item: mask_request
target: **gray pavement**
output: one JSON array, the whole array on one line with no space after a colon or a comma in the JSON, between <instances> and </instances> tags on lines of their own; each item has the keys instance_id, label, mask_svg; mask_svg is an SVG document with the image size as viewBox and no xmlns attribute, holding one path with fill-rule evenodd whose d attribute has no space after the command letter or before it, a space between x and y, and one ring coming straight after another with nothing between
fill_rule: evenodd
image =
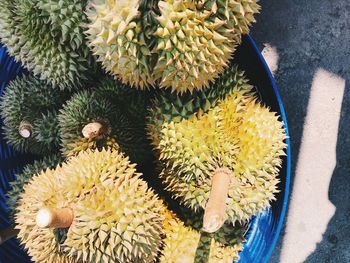
<instances>
[{"instance_id":1,"label":"gray pavement","mask_svg":"<svg viewBox=\"0 0 350 263\"><path fill-rule=\"evenodd\" d=\"M272 59L272 63L277 62L275 75L285 106L289 122L292 145L293 168L292 193L287 222L271 262L294 263L304 262L313 263L346 263L350 262L350 0L262 0L262 10L251 32L261 49L268 43L268 50L274 50L278 58Z\"/></svg>"}]
</instances>

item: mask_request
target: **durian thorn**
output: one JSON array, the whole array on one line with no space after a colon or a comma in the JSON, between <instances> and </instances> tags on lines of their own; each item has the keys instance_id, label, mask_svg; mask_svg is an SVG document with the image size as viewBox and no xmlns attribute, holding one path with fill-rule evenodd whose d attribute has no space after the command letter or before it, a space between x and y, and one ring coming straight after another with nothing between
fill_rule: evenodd
<instances>
[{"instance_id":1,"label":"durian thorn","mask_svg":"<svg viewBox=\"0 0 350 263\"><path fill-rule=\"evenodd\" d=\"M32 125L27 121L22 121L19 126L18 131L20 135L24 138L28 138L32 135L33 129Z\"/></svg>"},{"instance_id":2,"label":"durian thorn","mask_svg":"<svg viewBox=\"0 0 350 263\"><path fill-rule=\"evenodd\" d=\"M38 211L36 218L36 223L38 227L43 228L66 228L70 227L73 221L74 217L73 210L70 208L66 207L59 209L43 208Z\"/></svg>"},{"instance_id":3,"label":"durian thorn","mask_svg":"<svg viewBox=\"0 0 350 263\"><path fill-rule=\"evenodd\" d=\"M0 230L0 245L4 243L6 241L16 236L19 232L19 230L15 229L15 226L13 225L11 225L5 228Z\"/></svg>"},{"instance_id":4,"label":"durian thorn","mask_svg":"<svg viewBox=\"0 0 350 263\"><path fill-rule=\"evenodd\" d=\"M206 206L204 215L203 220L203 226L202 230L209 233L213 233L220 229L226 220L227 219L226 208L226 202L229 190L231 183L232 172L228 169L224 168L217 168L214 172L212 176L211 187L210 195Z\"/></svg>"},{"instance_id":5,"label":"durian thorn","mask_svg":"<svg viewBox=\"0 0 350 263\"><path fill-rule=\"evenodd\" d=\"M93 122L84 126L83 130L82 128L82 133L85 138L90 139L101 137L103 137L106 133L108 129L107 127L100 122Z\"/></svg>"}]
</instances>

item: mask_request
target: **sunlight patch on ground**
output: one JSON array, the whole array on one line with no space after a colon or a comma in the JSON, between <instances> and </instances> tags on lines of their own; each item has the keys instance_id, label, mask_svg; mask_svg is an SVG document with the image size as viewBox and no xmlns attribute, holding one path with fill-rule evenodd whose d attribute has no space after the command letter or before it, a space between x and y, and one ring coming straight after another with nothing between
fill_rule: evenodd
<instances>
[{"instance_id":1,"label":"sunlight patch on ground","mask_svg":"<svg viewBox=\"0 0 350 263\"><path fill-rule=\"evenodd\" d=\"M273 75L277 72L278 68L279 57L278 52L276 47L268 43L265 43L263 48L262 53L263 56Z\"/></svg>"},{"instance_id":2,"label":"sunlight patch on ground","mask_svg":"<svg viewBox=\"0 0 350 263\"><path fill-rule=\"evenodd\" d=\"M293 190L288 213L286 232L281 253L281 263L297 263L302 262L315 250L317 243L321 241L328 224L335 212L335 206L329 201L328 192L331 179L336 163L336 147L341 108L345 86L345 80L330 72L320 69L314 75L308 107L304 125L301 145L297 164ZM298 105L295 105L295 110L298 110Z\"/></svg>"}]
</instances>

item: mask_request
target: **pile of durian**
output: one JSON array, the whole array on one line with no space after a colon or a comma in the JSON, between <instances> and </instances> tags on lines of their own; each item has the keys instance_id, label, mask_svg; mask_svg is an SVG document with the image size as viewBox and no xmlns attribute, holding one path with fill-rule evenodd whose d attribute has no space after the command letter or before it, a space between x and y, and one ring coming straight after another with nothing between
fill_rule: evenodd
<instances>
[{"instance_id":1,"label":"pile of durian","mask_svg":"<svg viewBox=\"0 0 350 263\"><path fill-rule=\"evenodd\" d=\"M3 121L2 130L9 145L19 152L32 154L38 158L34 163L27 164L11 183L7 201L9 217L13 224L0 232L0 244L15 235L33 261L42 263L89 262L93 263L164 262L184 263L197 262L232 262L239 259L239 253L243 248L249 220L269 207L278 192L279 174L284 154L286 135L284 125L280 118L260 101L258 94L238 65L233 65L231 59L244 34L248 32L260 7L255 0L4 0L0 2L0 41L6 46L8 51L27 70L7 85L0 99L0 115Z\"/></svg>"}]
</instances>

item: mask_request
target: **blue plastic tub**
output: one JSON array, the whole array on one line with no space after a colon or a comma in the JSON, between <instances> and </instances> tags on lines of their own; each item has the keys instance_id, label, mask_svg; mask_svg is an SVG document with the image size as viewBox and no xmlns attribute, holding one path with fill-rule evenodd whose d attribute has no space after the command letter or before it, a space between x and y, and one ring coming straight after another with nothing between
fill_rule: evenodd
<instances>
[{"instance_id":1,"label":"blue plastic tub","mask_svg":"<svg viewBox=\"0 0 350 263\"><path fill-rule=\"evenodd\" d=\"M282 227L286 212L288 201L291 165L290 142L287 138L287 155L283 160L283 165L280 174L281 182L279 186L281 191L277 197L277 201L273 202L271 208L253 219L250 224L250 229L246 237L247 241L240 255L239 263L260 263L267 262L271 255L275 246ZM278 89L269 69L256 45L250 36L246 36L237 51L235 57L234 62L239 64L240 68L245 71L252 84L256 86L261 96L262 101L274 111L278 112L285 124L288 133L287 121L285 113ZM5 194L9 187L9 182L15 179L15 174L20 171L24 164L33 161L34 157L29 155L22 155L17 153L5 143L2 134L0 135L0 229L5 227L10 224L7 215L7 207L5 202L6 198ZM0 95L8 82L16 77L21 71L21 66L6 54L6 49L0 45ZM14 263L31 262L26 254L19 246L16 240L12 239L0 246L0 263Z\"/></svg>"}]
</instances>

